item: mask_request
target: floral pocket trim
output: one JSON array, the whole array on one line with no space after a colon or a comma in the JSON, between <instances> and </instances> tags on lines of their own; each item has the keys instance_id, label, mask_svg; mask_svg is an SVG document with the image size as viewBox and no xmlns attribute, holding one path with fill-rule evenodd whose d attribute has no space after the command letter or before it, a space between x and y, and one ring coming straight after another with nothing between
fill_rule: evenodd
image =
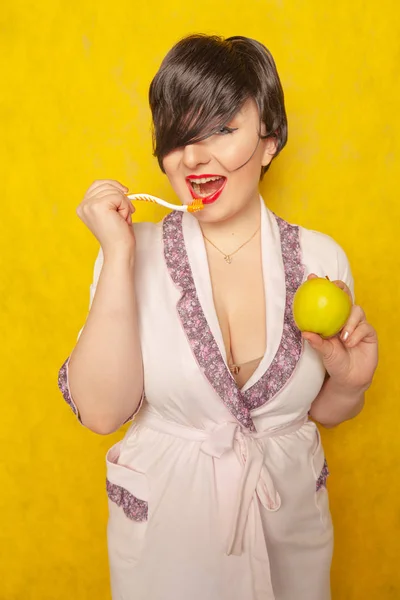
<instances>
[{"instance_id":1,"label":"floral pocket trim","mask_svg":"<svg viewBox=\"0 0 400 600\"><path fill-rule=\"evenodd\" d=\"M137 498L126 489L116 484L111 483L107 478L106 483L106 489L109 500L113 502L123 509L126 516L131 520L138 522L144 522L148 520L148 502Z\"/></svg>"},{"instance_id":2,"label":"floral pocket trim","mask_svg":"<svg viewBox=\"0 0 400 600\"><path fill-rule=\"evenodd\" d=\"M330 474L326 460L324 460L324 462L323 467L319 476L316 483L316 489L317 493L322 487L326 488L327 486L327 479Z\"/></svg>"}]
</instances>

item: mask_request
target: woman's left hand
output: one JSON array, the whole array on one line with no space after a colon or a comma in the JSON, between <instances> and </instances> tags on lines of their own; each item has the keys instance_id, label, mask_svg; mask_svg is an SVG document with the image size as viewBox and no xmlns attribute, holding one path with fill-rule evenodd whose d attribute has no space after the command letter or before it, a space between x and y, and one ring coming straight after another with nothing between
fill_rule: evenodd
<instances>
[{"instance_id":1,"label":"woman's left hand","mask_svg":"<svg viewBox=\"0 0 400 600\"><path fill-rule=\"evenodd\" d=\"M349 393L362 393L370 386L378 361L378 341L376 331L368 322L362 307L353 304L349 317L340 334L332 338L326 339L315 333L305 332L302 335L316 351L320 353L327 372L331 378L340 388ZM341 281L334 281L335 284L348 294L352 301L351 293L347 285ZM307 279L315 279L316 275L310 274Z\"/></svg>"}]
</instances>

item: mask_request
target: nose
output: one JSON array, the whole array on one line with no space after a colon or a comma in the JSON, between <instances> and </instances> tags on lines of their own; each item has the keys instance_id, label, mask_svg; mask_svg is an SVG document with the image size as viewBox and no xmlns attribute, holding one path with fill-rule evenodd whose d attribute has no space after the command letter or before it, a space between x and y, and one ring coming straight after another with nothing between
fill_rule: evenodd
<instances>
[{"instance_id":1,"label":"nose","mask_svg":"<svg viewBox=\"0 0 400 600\"><path fill-rule=\"evenodd\" d=\"M183 161L186 167L194 171L196 167L200 165L204 165L210 162L210 154L205 144L198 142L194 144L190 144L185 146L183 152Z\"/></svg>"}]
</instances>

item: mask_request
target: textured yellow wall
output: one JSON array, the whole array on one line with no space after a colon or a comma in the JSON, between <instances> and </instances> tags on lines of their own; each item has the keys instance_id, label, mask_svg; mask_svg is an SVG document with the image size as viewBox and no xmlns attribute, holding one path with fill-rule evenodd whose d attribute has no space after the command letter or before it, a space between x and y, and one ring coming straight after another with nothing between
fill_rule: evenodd
<instances>
[{"instance_id":1,"label":"textured yellow wall","mask_svg":"<svg viewBox=\"0 0 400 600\"><path fill-rule=\"evenodd\" d=\"M2 9L2 104L0 259L1 402L0 600L109 600L105 534L104 452L120 436L98 437L77 425L56 389L57 369L71 348L85 317L96 243L75 216L75 207L93 178L117 178L136 191L146 191L172 200L172 193L151 155L147 87L165 52L180 36L197 31L254 36L270 47L277 61L285 87L290 127L290 143L262 184L269 206L287 219L332 234L345 248L353 265L358 299L378 329L381 341L381 364L364 413L358 420L323 434L333 476L330 480L331 500L336 528L336 550L333 572L333 600L382 600L400 598L399 405L399 206L396 173L400 137L399 94L399 9L397 0L375 2L272 0L204 0L199 6L182 0L135 2L131 0L68 2L45 0L35 3L9 0ZM141 207L138 218L160 219L162 211Z\"/></svg>"}]
</instances>

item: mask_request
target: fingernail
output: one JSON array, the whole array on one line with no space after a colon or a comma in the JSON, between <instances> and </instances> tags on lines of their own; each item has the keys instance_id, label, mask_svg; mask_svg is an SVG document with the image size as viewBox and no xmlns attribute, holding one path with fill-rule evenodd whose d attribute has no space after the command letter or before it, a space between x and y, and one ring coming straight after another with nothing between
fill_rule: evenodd
<instances>
[{"instance_id":1,"label":"fingernail","mask_svg":"<svg viewBox=\"0 0 400 600\"><path fill-rule=\"evenodd\" d=\"M349 336L349 332L347 331L346 330L342 336L342 340L345 341L347 340Z\"/></svg>"}]
</instances>

